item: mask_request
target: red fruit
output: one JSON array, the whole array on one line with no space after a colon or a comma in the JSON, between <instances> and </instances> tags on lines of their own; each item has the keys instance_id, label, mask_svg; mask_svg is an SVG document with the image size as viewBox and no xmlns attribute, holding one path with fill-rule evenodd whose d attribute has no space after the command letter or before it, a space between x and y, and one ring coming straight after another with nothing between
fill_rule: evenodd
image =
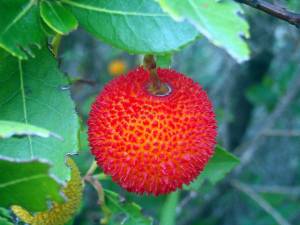
<instances>
[{"instance_id":1,"label":"red fruit","mask_svg":"<svg viewBox=\"0 0 300 225\"><path fill-rule=\"evenodd\" d=\"M88 121L88 127L89 141L92 153L105 173L111 175L113 180L128 191L141 194L145 193L157 195L168 193L182 187L183 184L188 184L197 177L213 154L216 141L216 122L212 104L204 90L191 79L173 70L167 69L158 69L157 72L162 82L169 84L172 90L168 96L155 96L150 94L147 89L149 82L149 73L140 67L125 75L118 77L107 84L92 106Z\"/></svg>"}]
</instances>

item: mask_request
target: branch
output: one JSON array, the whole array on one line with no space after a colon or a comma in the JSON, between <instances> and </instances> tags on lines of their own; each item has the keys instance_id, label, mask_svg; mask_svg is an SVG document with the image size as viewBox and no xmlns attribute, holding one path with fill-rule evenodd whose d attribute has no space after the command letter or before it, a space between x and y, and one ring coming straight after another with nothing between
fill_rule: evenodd
<instances>
[{"instance_id":1,"label":"branch","mask_svg":"<svg viewBox=\"0 0 300 225\"><path fill-rule=\"evenodd\" d=\"M300 130L281 130L271 129L264 132L265 137L266 136L271 136L288 137L300 137Z\"/></svg>"},{"instance_id":2,"label":"branch","mask_svg":"<svg viewBox=\"0 0 300 225\"><path fill-rule=\"evenodd\" d=\"M278 18L287 22L299 28L300 26L300 14L289 11L281 6L270 3L264 0L235 0L236 2L244 4L257 9L266 13L274 17Z\"/></svg>"},{"instance_id":3,"label":"branch","mask_svg":"<svg viewBox=\"0 0 300 225\"><path fill-rule=\"evenodd\" d=\"M109 221L112 213L111 213L110 209L106 206L105 199L105 194L103 188L101 184L97 179L90 175L86 175L84 178L85 181L90 183L94 188L96 191L98 195L98 203L100 206L103 212L104 216L105 217L101 219L100 224L108 224Z\"/></svg>"},{"instance_id":4,"label":"branch","mask_svg":"<svg viewBox=\"0 0 300 225\"><path fill-rule=\"evenodd\" d=\"M234 173L239 174L242 170L251 160L256 152L259 148L263 141L263 138L266 131L270 130L273 125L280 117L288 107L297 95L299 93L300 87L300 75L297 75L296 77L291 83L285 95L281 97L274 110L266 119L259 130L258 130L253 138L247 143L243 144L236 150L234 151L239 151L243 152L243 153L240 158L241 163L240 164L236 169Z\"/></svg>"},{"instance_id":5,"label":"branch","mask_svg":"<svg viewBox=\"0 0 300 225\"><path fill-rule=\"evenodd\" d=\"M190 191L186 197L182 199L176 208L176 212L177 214L181 213L181 212L191 200L197 197L198 193L195 191Z\"/></svg>"},{"instance_id":6,"label":"branch","mask_svg":"<svg viewBox=\"0 0 300 225\"><path fill-rule=\"evenodd\" d=\"M294 187L293 185L292 187L286 186L280 186L276 185L268 186L257 185L253 185L252 187L256 192L269 193L280 194L289 196L299 198L300 196L300 187L298 186Z\"/></svg>"},{"instance_id":7,"label":"branch","mask_svg":"<svg viewBox=\"0 0 300 225\"><path fill-rule=\"evenodd\" d=\"M270 214L279 225L290 225L290 223L275 209L265 200L252 189L247 185L235 180L231 182L232 186L249 196L252 199L262 208L269 214Z\"/></svg>"}]
</instances>

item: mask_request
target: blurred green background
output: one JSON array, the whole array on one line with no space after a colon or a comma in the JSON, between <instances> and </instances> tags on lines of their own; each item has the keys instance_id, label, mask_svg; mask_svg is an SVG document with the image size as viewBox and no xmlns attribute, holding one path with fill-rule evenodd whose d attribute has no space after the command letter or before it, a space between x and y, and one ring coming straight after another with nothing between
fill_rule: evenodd
<instances>
[{"instance_id":1,"label":"blurred green background","mask_svg":"<svg viewBox=\"0 0 300 225\"><path fill-rule=\"evenodd\" d=\"M251 28L251 37L249 41L252 51L251 60L239 65L223 50L215 47L204 38L174 55L171 67L199 82L208 93L213 102L217 115L219 128L218 143L237 156L249 157L244 152L253 150L253 154L247 164L238 172L234 172L221 182L214 186L205 182L198 192L192 191L184 191L168 196L154 197L131 194L120 188L107 177L101 182L105 188L116 191L126 200L133 200L141 206L144 213L154 218L154 224L171 225L249 225L300 224L300 97L299 93L300 61L300 42L299 29L259 12L246 8L246 16ZM141 64L142 56L131 55L102 43L80 29L63 39L60 51L60 68L72 77L71 84L72 94L77 106L77 110L82 119L81 147L79 155L75 158L82 172L85 173L93 159L89 152L86 134L86 121L91 104L106 83L121 72L123 73ZM99 224L101 213L96 201L97 195L90 185L86 186L83 208L73 223L77 225L88 225ZM294 10L300 9L299 0L282 2ZM113 219L121 221L123 214ZM287 219L291 223L285 223Z\"/></svg>"}]
</instances>

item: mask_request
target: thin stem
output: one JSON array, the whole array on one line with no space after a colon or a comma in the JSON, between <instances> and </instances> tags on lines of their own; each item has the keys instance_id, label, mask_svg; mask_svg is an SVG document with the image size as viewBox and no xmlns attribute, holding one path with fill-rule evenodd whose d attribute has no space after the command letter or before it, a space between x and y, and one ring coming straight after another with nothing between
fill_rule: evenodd
<instances>
[{"instance_id":1,"label":"thin stem","mask_svg":"<svg viewBox=\"0 0 300 225\"><path fill-rule=\"evenodd\" d=\"M153 83L153 86L155 86L155 88L159 88L161 84L161 82L158 76L157 72L156 63L153 55L145 55L144 60L144 66L146 70L149 70L150 74L150 78Z\"/></svg>"},{"instance_id":2,"label":"thin stem","mask_svg":"<svg viewBox=\"0 0 300 225\"><path fill-rule=\"evenodd\" d=\"M283 186L273 185L269 186L259 185L252 185L252 189L256 191L256 192L269 193L280 194L289 196L293 198L299 198L300 196L300 186Z\"/></svg>"},{"instance_id":3,"label":"thin stem","mask_svg":"<svg viewBox=\"0 0 300 225\"><path fill-rule=\"evenodd\" d=\"M107 180L108 178L108 176L106 174L102 173L98 174L93 175L93 177L99 180Z\"/></svg>"},{"instance_id":4,"label":"thin stem","mask_svg":"<svg viewBox=\"0 0 300 225\"><path fill-rule=\"evenodd\" d=\"M90 183L98 193L98 203L100 206L103 212L104 216L105 217L101 219L100 223L103 224L108 224L111 214L111 212L105 203L105 194L102 186L98 179L102 178L106 176L105 174L100 174L93 176L93 174L98 167L97 162L94 160L91 165L86 174L84 177L84 180Z\"/></svg>"},{"instance_id":5,"label":"thin stem","mask_svg":"<svg viewBox=\"0 0 300 225\"><path fill-rule=\"evenodd\" d=\"M85 180L90 183L94 187L98 194L99 198L98 202L101 206L104 202L105 204L105 197L104 193L103 188L99 181L92 176L89 176L85 177Z\"/></svg>"},{"instance_id":6,"label":"thin stem","mask_svg":"<svg viewBox=\"0 0 300 225\"><path fill-rule=\"evenodd\" d=\"M240 158L241 163L239 165L235 170L235 174L239 174L246 165L248 165L263 142L265 136L265 132L269 130L285 111L293 101L299 93L300 85L300 75L296 74L298 75L294 79L289 86L286 93L281 97L272 113L268 115L268 116L264 121L261 127L255 134L253 138L247 142L243 143L235 149L235 152L239 151L243 152Z\"/></svg>"},{"instance_id":7,"label":"thin stem","mask_svg":"<svg viewBox=\"0 0 300 225\"><path fill-rule=\"evenodd\" d=\"M90 86L94 86L98 83L96 81L87 79L79 78L72 78L74 79L70 79L70 83L73 84L85 84Z\"/></svg>"},{"instance_id":8,"label":"thin stem","mask_svg":"<svg viewBox=\"0 0 300 225\"><path fill-rule=\"evenodd\" d=\"M274 136L291 137L300 137L300 130L283 130L269 129L271 130L266 130L264 133L265 136Z\"/></svg>"},{"instance_id":9,"label":"thin stem","mask_svg":"<svg viewBox=\"0 0 300 225\"><path fill-rule=\"evenodd\" d=\"M90 166L90 167L87 172L85 176L92 176L95 171L98 167L97 162L94 160Z\"/></svg>"},{"instance_id":10,"label":"thin stem","mask_svg":"<svg viewBox=\"0 0 300 225\"><path fill-rule=\"evenodd\" d=\"M84 178L84 180L88 182L93 186L96 191L98 195L98 204L100 205L102 212L103 210L104 218L101 219L100 223L103 224L108 224L109 221L112 213L111 213L110 209L106 206L105 199L105 194L103 188L101 184L97 179L90 175L86 175Z\"/></svg>"},{"instance_id":11,"label":"thin stem","mask_svg":"<svg viewBox=\"0 0 300 225\"><path fill-rule=\"evenodd\" d=\"M156 63L153 55L145 55L144 60L144 66L145 70L148 70L150 74L150 82L147 88L148 91L152 94L158 96L165 96L170 94L171 90L170 86L168 84L161 82L161 81L158 75L157 70Z\"/></svg>"},{"instance_id":12,"label":"thin stem","mask_svg":"<svg viewBox=\"0 0 300 225\"><path fill-rule=\"evenodd\" d=\"M179 213L184 209L191 200L197 197L198 193L195 191L190 191L189 194L184 197L178 205L176 211Z\"/></svg>"},{"instance_id":13,"label":"thin stem","mask_svg":"<svg viewBox=\"0 0 300 225\"><path fill-rule=\"evenodd\" d=\"M268 14L272 16L288 22L289 23L298 27L300 27L300 14L289 11L281 6L270 3L264 0L235 0L235 1L249 6L253 8L255 8Z\"/></svg>"},{"instance_id":14,"label":"thin stem","mask_svg":"<svg viewBox=\"0 0 300 225\"><path fill-rule=\"evenodd\" d=\"M56 58L58 57L58 52L62 37L62 35L58 34L56 34L52 40L51 42L52 50L53 53Z\"/></svg>"},{"instance_id":15,"label":"thin stem","mask_svg":"<svg viewBox=\"0 0 300 225\"><path fill-rule=\"evenodd\" d=\"M273 217L276 222L280 225L290 225L290 223L275 209L265 200L252 189L247 185L235 180L234 179L231 183L233 187L244 193L250 197L252 199L263 209L270 215Z\"/></svg>"}]
</instances>

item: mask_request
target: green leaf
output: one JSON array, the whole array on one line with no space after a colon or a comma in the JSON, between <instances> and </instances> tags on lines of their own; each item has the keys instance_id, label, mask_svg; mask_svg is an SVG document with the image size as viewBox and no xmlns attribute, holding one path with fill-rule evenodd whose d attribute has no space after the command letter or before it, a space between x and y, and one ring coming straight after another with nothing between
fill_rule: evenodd
<instances>
[{"instance_id":1,"label":"green leaf","mask_svg":"<svg viewBox=\"0 0 300 225\"><path fill-rule=\"evenodd\" d=\"M10 210L0 207L0 225L13 225L12 221L13 223L13 221L9 211Z\"/></svg>"},{"instance_id":2,"label":"green leaf","mask_svg":"<svg viewBox=\"0 0 300 225\"><path fill-rule=\"evenodd\" d=\"M32 47L33 45L40 46L42 42L46 40L46 36L41 27L41 21L40 19L38 5L36 0L20 0L16 1L0 0L0 13L1 17L0 24L0 46L4 49L20 59L27 59L28 55L33 56Z\"/></svg>"},{"instance_id":3,"label":"green leaf","mask_svg":"<svg viewBox=\"0 0 300 225\"><path fill-rule=\"evenodd\" d=\"M184 189L189 190L198 190L205 180L207 180L214 184L224 178L224 176L228 173L235 167L239 164L239 159L235 156L227 151L221 147L217 145L213 156L208 163L203 171L198 178L189 185L184 187Z\"/></svg>"},{"instance_id":4,"label":"green leaf","mask_svg":"<svg viewBox=\"0 0 300 225\"><path fill-rule=\"evenodd\" d=\"M111 0L107 1L91 0L60 0L71 9L78 20L80 25L89 32L107 43L132 53L162 53L177 50L181 47L197 39L198 33L193 26L185 22L177 23L160 9L159 5L152 0Z\"/></svg>"},{"instance_id":5,"label":"green leaf","mask_svg":"<svg viewBox=\"0 0 300 225\"><path fill-rule=\"evenodd\" d=\"M37 211L43 210L47 209L47 202L50 200L58 201L59 202L63 200L59 193L61 187L53 178L49 176L49 171L50 167L49 164L43 163L36 160L32 161L24 162L9 161L0 159L0 200L1 198L0 205L2 207L10 207L15 204L20 205L28 210Z\"/></svg>"},{"instance_id":6,"label":"green leaf","mask_svg":"<svg viewBox=\"0 0 300 225\"><path fill-rule=\"evenodd\" d=\"M72 13L63 6L62 6L60 2L54 1L43 0L40 5L40 13L42 18L46 24L50 27L56 32L60 34L66 34L70 32L71 31L76 29L78 25L78 23L76 19Z\"/></svg>"},{"instance_id":7,"label":"green leaf","mask_svg":"<svg viewBox=\"0 0 300 225\"><path fill-rule=\"evenodd\" d=\"M159 67L164 68L170 68L172 63L172 54L166 54L164 55L157 55L156 58L156 62Z\"/></svg>"},{"instance_id":8,"label":"green leaf","mask_svg":"<svg viewBox=\"0 0 300 225\"><path fill-rule=\"evenodd\" d=\"M8 218L12 218L10 216L9 210L5 208L1 207L0 208L0 217Z\"/></svg>"},{"instance_id":9,"label":"green leaf","mask_svg":"<svg viewBox=\"0 0 300 225\"><path fill-rule=\"evenodd\" d=\"M245 40L242 39L241 35L248 39L249 35L249 26L245 20L237 14L244 13L238 4L231 0L215 1L217 0L191 0L187 1L177 0L155 0L160 3L161 7L175 19L179 21L186 19L192 23L195 27L215 45L223 48L233 57L239 62L243 62L249 58L250 52Z\"/></svg>"},{"instance_id":10,"label":"green leaf","mask_svg":"<svg viewBox=\"0 0 300 225\"><path fill-rule=\"evenodd\" d=\"M24 123L9 121L0 120L0 139L3 138L8 138L14 136L22 136L26 135L37 136L45 138L47 138L51 136L61 139L62 138L58 135L49 131L49 130L32 125Z\"/></svg>"},{"instance_id":11,"label":"green leaf","mask_svg":"<svg viewBox=\"0 0 300 225\"><path fill-rule=\"evenodd\" d=\"M0 216L0 225L15 225L11 222L6 218L4 218Z\"/></svg>"},{"instance_id":12,"label":"green leaf","mask_svg":"<svg viewBox=\"0 0 300 225\"><path fill-rule=\"evenodd\" d=\"M52 29L43 21L41 21L41 26L44 33L47 34L48 37L52 37L56 35L57 33Z\"/></svg>"},{"instance_id":13,"label":"green leaf","mask_svg":"<svg viewBox=\"0 0 300 225\"><path fill-rule=\"evenodd\" d=\"M168 195L162 209L161 213L160 224L165 225L175 225L176 223L176 208L179 200L180 194L179 190L178 192L174 192Z\"/></svg>"},{"instance_id":14,"label":"green leaf","mask_svg":"<svg viewBox=\"0 0 300 225\"><path fill-rule=\"evenodd\" d=\"M118 224L127 225L151 225L152 223L152 219L143 215L141 211L141 207L135 203L121 202L117 193L107 190L103 190L105 191L105 195L106 205L111 211L113 215L109 222L109 225L120 225Z\"/></svg>"},{"instance_id":15,"label":"green leaf","mask_svg":"<svg viewBox=\"0 0 300 225\"><path fill-rule=\"evenodd\" d=\"M78 121L70 95L67 84L68 84L66 77L57 69L57 65L55 59L47 49L35 51L36 58L25 61L19 60L11 56L5 52L0 52L0 118L4 120L10 120L42 127L55 133L62 137L63 141L52 138L44 138L27 136L24 138L5 139L0 141L0 156L8 157L12 159L27 160L39 158L50 162L53 166L50 171L59 178L63 180L69 177L69 170L64 163L64 156L68 153L76 152L78 146L77 133L79 126Z\"/></svg>"}]
</instances>

